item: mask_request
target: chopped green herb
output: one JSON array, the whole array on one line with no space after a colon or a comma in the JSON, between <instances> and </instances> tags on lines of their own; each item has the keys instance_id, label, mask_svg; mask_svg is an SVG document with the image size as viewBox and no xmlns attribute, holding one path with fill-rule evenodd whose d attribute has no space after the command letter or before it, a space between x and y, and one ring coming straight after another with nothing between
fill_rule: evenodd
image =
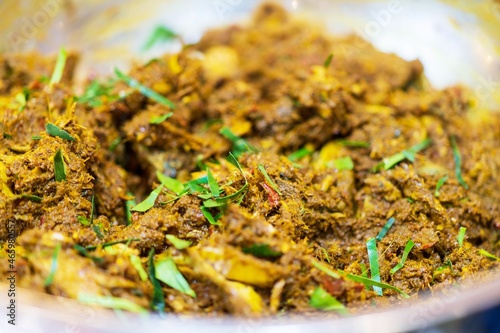
<instances>
[{"instance_id":1,"label":"chopped green herb","mask_svg":"<svg viewBox=\"0 0 500 333\"><path fill-rule=\"evenodd\" d=\"M368 256L371 274L371 280L378 282L380 282L380 275L378 259L378 253L376 243L376 238L372 238L367 241L366 245L368 253ZM373 286L373 290L380 296L382 296L382 290L381 288L377 286Z\"/></svg>"},{"instance_id":2,"label":"chopped green herb","mask_svg":"<svg viewBox=\"0 0 500 333\"><path fill-rule=\"evenodd\" d=\"M111 80L106 83L101 83L97 80L93 80L86 88L84 94L81 96L76 98L76 102L86 104L94 108L99 106L103 104L102 97L108 96L110 101L118 100L120 98L115 95L111 95L114 86L114 82Z\"/></svg>"},{"instance_id":3,"label":"chopped green herb","mask_svg":"<svg viewBox=\"0 0 500 333\"><path fill-rule=\"evenodd\" d=\"M452 262L448 259L447 259L442 266L438 267L433 273L433 277L434 277L439 274L445 273L446 270L451 270L452 268Z\"/></svg>"},{"instance_id":4,"label":"chopped green herb","mask_svg":"<svg viewBox=\"0 0 500 333\"><path fill-rule=\"evenodd\" d=\"M333 54L330 54L324 62L323 66L326 68L328 68L329 67L331 63L333 58Z\"/></svg>"},{"instance_id":5,"label":"chopped green herb","mask_svg":"<svg viewBox=\"0 0 500 333\"><path fill-rule=\"evenodd\" d=\"M142 265L142 263L140 257L136 255L132 254L130 254L130 261L132 265L136 270L138 273L142 281L146 281L148 278L148 276Z\"/></svg>"},{"instance_id":6,"label":"chopped green herb","mask_svg":"<svg viewBox=\"0 0 500 333\"><path fill-rule=\"evenodd\" d=\"M244 191L246 191L248 187L248 183L245 183L239 190L232 194L223 197L215 198L215 200L209 199L210 200L205 200L203 205L208 208L225 206L226 205L235 200L237 201L242 198L246 192Z\"/></svg>"},{"instance_id":7,"label":"chopped green herb","mask_svg":"<svg viewBox=\"0 0 500 333\"><path fill-rule=\"evenodd\" d=\"M149 120L150 125L151 124L160 124L172 116L174 114L171 112L168 113L161 116L153 117Z\"/></svg>"},{"instance_id":8,"label":"chopped green herb","mask_svg":"<svg viewBox=\"0 0 500 333\"><path fill-rule=\"evenodd\" d=\"M103 248L117 244L124 243L129 243L133 241L140 241L140 239L136 238L129 238L131 239L119 240L113 241L105 243L98 245L93 245L85 247L85 249L91 251L97 249L98 246L100 246Z\"/></svg>"},{"instance_id":9,"label":"chopped green herb","mask_svg":"<svg viewBox=\"0 0 500 333\"><path fill-rule=\"evenodd\" d=\"M94 256L89 253L86 248L80 245L74 243L73 248L82 255L90 259L99 264L104 262L104 259L99 257Z\"/></svg>"},{"instance_id":10,"label":"chopped green herb","mask_svg":"<svg viewBox=\"0 0 500 333\"><path fill-rule=\"evenodd\" d=\"M156 277L156 271L154 263L154 255L155 251L152 247L148 256L148 265L149 277L151 282L153 286L153 293L151 302L151 306L152 310L157 311L160 313L163 313L165 308L164 295L161 285Z\"/></svg>"},{"instance_id":11,"label":"chopped green herb","mask_svg":"<svg viewBox=\"0 0 500 333\"><path fill-rule=\"evenodd\" d=\"M58 257L62 246L60 242L55 246L54 251L52 257L52 262L50 272L46 279L44 281L44 287L47 287L51 285L53 281L56 271L58 267Z\"/></svg>"},{"instance_id":12,"label":"chopped green herb","mask_svg":"<svg viewBox=\"0 0 500 333\"><path fill-rule=\"evenodd\" d=\"M32 136L32 140L40 140L43 138L40 136L34 135L36 136Z\"/></svg>"},{"instance_id":13,"label":"chopped green herb","mask_svg":"<svg viewBox=\"0 0 500 333\"><path fill-rule=\"evenodd\" d=\"M281 252L273 250L268 244L253 244L253 245L246 247L242 247L242 252L249 254L251 254L257 257L264 258L276 258L281 256L282 254Z\"/></svg>"},{"instance_id":14,"label":"chopped green herb","mask_svg":"<svg viewBox=\"0 0 500 333\"><path fill-rule=\"evenodd\" d=\"M320 246L319 246L323 253L327 262L330 264L331 264L330 256L329 255L326 249Z\"/></svg>"},{"instance_id":15,"label":"chopped green herb","mask_svg":"<svg viewBox=\"0 0 500 333\"><path fill-rule=\"evenodd\" d=\"M385 238L385 236L394 223L396 218L392 217L387 220L387 221L376 237L376 241L381 241L384 236Z\"/></svg>"},{"instance_id":16,"label":"chopped green herb","mask_svg":"<svg viewBox=\"0 0 500 333\"><path fill-rule=\"evenodd\" d=\"M483 249L479 249L478 252L480 254L488 258L488 259L495 260L500 260L500 258L494 255Z\"/></svg>"},{"instance_id":17,"label":"chopped green herb","mask_svg":"<svg viewBox=\"0 0 500 333\"><path fill-rule=\"evenodd\" d=\"M351 158L349 157L345 157L337 159L333 161L332 160L331 166L339 171L348 170L353 170L354 166L354 164Z\"/></svg>"},{"instance_id":18,"label":"chopped green herb","mask_svg":"<svg viewBox=\"0 0 500 333\"><path fill-rule=\"evenodd\" d=\"M457 236L457 240L460 248L462 247L464 239L465 239L465 235L467 228L463 227L460 227L459 232Z\"/></svg>"},{"instance_id":19,"label":"chopped green herb","mask_svg":"<svg viewBox=\"0 0 500 333\"><path fill-rule=\"evenodd\" d=\"M174 261L171 257L167 257L155 263L156 278L172 288L188 295L194 298L196 295L187 282L182 274L178 269Z\"/></svg>"},{"instance_id":20,"label":"chopped green herb","mask_svg":"<svg viewBox=\"0 0 500 333\"><path fill-rule=\"evenodd\" d=\"M61 149L58 149L55 154L53 159L54 161L54 165L55 179L57 182L61 182L66 180L66 176L65 165L62 154Z\"/></svg>"},{"instance_id":21,"label":"chopped green herb","mask_svg":"<svg viewBox=\"0 0 500 333\"><path fill-rule=\"evenodd\" d=\"M21 198L29 200L33 202L39 203L42 202L42 198L36 195L25 194L21 194Z\"/></svg>"},{"instance_id":22,"label":"chopped green herb","mask_svg":"<svg viewBox=\"0 0 500 333\"><path fill-rule=\"evenodd\" d=\"M312 265L318 269L331 277L336 279L340 279L341 277L339 274L325 266L317 261L313 260L315 261L312 261Z\"/></svg>"},{"instance_id":23,"label":"chopped green herb","mask_svg":"<svg viewBox=\"0 0 500 333\"><path fill-rule=\"evenodd\" d=\"M361 276L366 277L364 278L368 278L368 269L364 263L359 263L359 265L361 269Z\"/></svg>"},{"instance_id":24,"label":"chopped green herb","mask_svg":"<svg viewBox=\"0 0 500 333\"><path fill-rule=\"evenodd\" d=\"M391 285L361 276L353 274L346 273L340 270L338 271L344 274L346 278L350 279L352 281L364 284L367 287L378 287L380 288L392 290L397 292L403 296L405 298L409 298L409 295L404 292L398 288Z\"/></svg>"},{"instance_id":25,"label":"chopped green herb","mask_svg":"<svg viewBox=\"0 0 500 333\"><path fill-rule=\"evenodd\" d=\"M82 216L77 216L77 220L83 225L85 226L89 226L90 224L90 222L86 217Z\"/></svg>"},{"instance_id":26,"label":"chopped green herb","mask_svg":"<svg viewBox=\"0 0 500 333\"><path fill-rule=\"evenodd\" d=\"M219 130L219 133L227 139L232 142L233 148L232 152L234 155L234 157L239 158L242 154L246 152L250 152L252 153L257 152L257 149L249 144L246 140L240 137L235 134L227 127L224 127Z\"/></svg>"},{"instance_id":27,"label":"chopped green herb","mask_svg":"<svg viewBox=\"0 0 500 333\"><path fill-rule=\"evenodd\" d=\"M144 200L142 202L131 208L131 211L145 212L146 211L153 207L157 198L161 192L163 188L164 184L161 184L161 185L151 192L149 196Z\"/></svg>"},{"instance_id":28,"label":"chopped green herb","mask_svg":"<svg viewBox=\"0 0 500 333\"><path fill-rule=\"evenodd\" d=\"M209 168L208 170L207 168L207 173L208 183L211 193L213 197L219 197L220 195L220 190L219 186L212 173Z\"/></svg>"},{"instance_id":29,"label":"chopped green herb","mask_svg":"<svg viewBox=\"0 0 500 333\"><path fill-rule=\"evenodd\" d=\"M205 217L209 222L210 224L215 225L220 225L220 223L215 220L213 216L210 212L207 207L203 206L202 205L201 210L202 212Z\"/></svg>"},{"instance_id":30,"label":"chopped green herb","mask_svg":"<svg viewBox=\"0 0 500 333\"><path fill-rule=\"evenodd\" d=\"M52 87L55 83L59 83L61 79L63 74L67 56L66 50L63 48L61 48L58 54L55 67L49 83Z\"/></svg>"},{"instance_id":31,"label":"chopped green herb","mask_svg":"<svg viewBox=\"0 0 500 333\"><path fill-rule=\"evenodd\" d=\"M397 265L390 270L390 274L394 274L395 273L403 267L406 260L412 248L413 248L415 244L410 238L406 244L401 260Z\"/></svg>"},{"instance_id":32,"label":"chopped green herb","mask_svg":"<svg viewBox=\"0 0 500 333\"><path fill-rule=\"evenodd\" d=\"M50 123L47 123L46 126L46 131L49 135L62 138L63 139L70 141L75 141L75 138L70 135L69 133L64 130L61 129L55 125Z\"/></svg>"},{"instance_id":33,"label":"chopped green herb","mask_svg":"<svg viewBox=\"0 0 500 333\"><path fill-rule=\"evenodd\" d=\"M29 98L30 92L26 87L24 87L22 92L19 93L15 95L15 99L20 105L18 109L18 112L22 112L26 107L27 102Z\"/></svg>"},{"instance_id":34,"label":"chopped green herb","mask_svg":"<svg viewBox=\"0 0 500 333\"><path fill-rule=\"evenodd\" d=\"M457 145L455 136L451 136L450 140L453 152L454 159L455 165L455 174L459 182L465 189L469 189L468 185L463 178L461 170L461 154L459 150Z\"/></svg>"},{"instance_id":35,"label":"chopped green herb","mask_svg":"<svg viewBox=\"0 0 500 333\"><path fill-rule=\"evenodd\" d=\"M345 140L344 139L336 141L340 144L347 147L360 148L370 148L370 143L368 142L363 141L359 141Z\"/></svg>"},{"instance_id":36,"label":"chopped green herb","mask_svg":"<svg viewBox=\"0 0 500 333\"><path fill-rule=\"evenodd\" d=\"M406 198L407 202L409 202L411 204L415 202L412 198L408 197Z\"/></svg>"},{"instance_id":37,"label":"chopped green herb","mask_svg":"<svg viewBox=\"0 0 500 333\"><path fill-rule=\"evenodd\" d=\"M439 191L444 184L448 179L449 178L448 175L445 175L445 176L439 179L436 185L436 186L434 194L435 197L439 197Z\"/></svg>"},{"instance_id":38,"label":"chopped green herb","mask_svg":"<svg viewBox=\"0 0 500 333\"><path fill-rule=\"evenodd\" d=\"M344 305L340 302L334 297L332 296L321 287L316 287L316 288L310 298L310 305L314 308L319 310L328 311L335 311L340 314L344 315L348 314L348 312Z\"/></svg>"},{"instance_id":39,"label":"chopped green herb","mask_svg":"<svg viewBox=\"0 0 500 333\"><path fill-rule=\"evenodd\" d=\"M185 187L183 183L174 178L169 177L158 171L156 171L156 175L158 179L161 183L163 185L168 189L175 193L175 194L179 195L184 191Z\"/></svg>"},{"instance_id":40,"label":"chopped green herb","mask_svg":"<svg viewBox=\"0 0 500 333\"><path fill-rule=\"evenodd\" d=\"M263 175L270 186L281 196L282 194L278 187L275 183L270 177L262 164L258 164L258 168L259 170Z\"/></svg>"},{"instance_id":41,"label":"chopped green herb","mask_svg":"<svg viewBox=\"0 0 500 333\"><path fill-rule=\"evenodd\" d=\"M244 178L245 179L245 183L247 183L247 180L242 168L236 157L235 157L230 151L227 159L232 163L232 164L236 166Z\"/></svg>"},{"instance_id":42,"label":"chopped green herb","mask_svg":"<svg viewBox=\"0 0 500 333\"><path fill-rule=\"evenodd\" d=\"M295 162L305 157L305 156L309 155L313 153L314 152L306 148L302 148L298 150L287 156L287 157L290 161Z\"/></svg>"},{"instance_id":43,"label":"chopped green herb","mask_svg":"<svg viewBox=\"0 0 500 333\"><path fill-rule=\"evenodd\" d=\"M126 83L130 87L137 90L142 94L158 103L169 107L174 110L175 104L165 97L153 90L145 86L136 80L126 75L116 68L114 69L115 73L119 79Z\"/></svg>"},{"instance_id":44,"label":"chopped green herb","mask_svg":"<svg viewBox=\"0 0 500 333\"><path fill-rule=\"evenodd\" d=\"M414 162L416 154L421 151L428 147L432 144L432 139L426 139L420 143L409 148L409 149L391 156L383 159L383 161L375 166L372 171L378 171L381 169L389 170L397 164L401 162L406 159L411 160L409 161Z\"/></svg>"},{"instance_id":45,"label":"chopped green herb","mask_svg":"<svg viewBox=\"0 0 500 333\"><path fill-rule=\"evenodd\" d=\"M104 237L104 235L102 231L100 226L96 224L92 224L92 229L96 234L99 239L103 239Z\"/></svg>"},{"instance_id":46,"label":"chopped green herb","mask_svg":"<svg viewBox=\"0 0 500 333\"><path fill-rule=\"evenodd\" d=\"M78 296L78 301L85 305L100 306L105 308L109 308L117 310L125 310L133 313L146 314L147 310L133 302L127 299L115 297L108 296L104 296L92 295L84 293L80 293Z\"/></svg>"},{"instance_id":47,"label":"chopped green herb","mask_svg":"<svg viewBox=\"0 0 500 333\"><path fill-rule=\"evenodd\" d=\"M131 211L132 207L136 206L137 204L134 198L130 200L127 200L125 203L125 211L126 225L130 225L132 221L132 215ZM132 195L129 191L127 194L128 195Z\"/></svg>"},{"instance_id":48,"label":"chopped green herb","mask_svg":"<svg viewBox=\"0 0 500 333\"><path fill-rule=\"evenodd\" d=\"M111 143L109 147L109 151L111 152L115 152L116 149L122 141L122 138L120 137L118 137L114 139Z\"/></svg>"},{"instance_id":49,"label":"chopped green herb","mask_svg":"<svg viewBox=\"0 0 500 333\"><path fill-rule=\"evenodd\" d=\"M173 41L174 40L178 38L178 35L169 28L164 26L157 26L149 38L143 49L147 50L154 46L155 44Z\"/></svg>"},{"instance_id":50,"label":"chopped green herb","mask_svg":"<svg viewBox=\"0 0 500 333\"><path fill-rule=\"evenodd\" d=\"M191 243L193 242L182 239L181 239L175 236L175 235L168 234L167 233L166 238L176 249L181 250L187 248L193 244Z\"/></svg>"},{"instance_id":51,"label":"chopped green herb","mask_svg":"<svg viewBox=\"0 0 500 333\"><path fill-rule=\"evenodd\" d=\"M12 135L5 133L3 133L3 138L8 139L12 139Z\"/></svg>"}]
</instances>

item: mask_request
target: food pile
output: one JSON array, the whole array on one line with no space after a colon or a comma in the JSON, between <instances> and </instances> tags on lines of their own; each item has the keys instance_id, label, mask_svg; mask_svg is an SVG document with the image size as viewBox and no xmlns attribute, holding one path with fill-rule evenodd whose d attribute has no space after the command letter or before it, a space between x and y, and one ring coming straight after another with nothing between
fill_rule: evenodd
<instances>
[{"instance_id":1,"label":"food pile","mask_svg":"<svg viewBox=\"0 0 500 333\"><path fill-rule=\"evenodd\" d=\"M9 270L9 241L15 239L17 286L95 305L143 313L147 311L216 316L225 314L254 317L282 314L351 314L379 307L409 302L427 291L447 287L497 271L500 253L500 114L475 109L473 95L460 86L437 90L428 85L420 61L407 62L392 54L383 54L356 36L330 37L318 27L292 17L280 6L265 4L257 9L248 25L209 30L198 43L133 68L128 75L116 68L113 78L89 81L83 93L76 94L71 79L78 57L61 51L56 61L35 55L0 56L0 277L4 282Z\"/></svg>"}]
</instances>

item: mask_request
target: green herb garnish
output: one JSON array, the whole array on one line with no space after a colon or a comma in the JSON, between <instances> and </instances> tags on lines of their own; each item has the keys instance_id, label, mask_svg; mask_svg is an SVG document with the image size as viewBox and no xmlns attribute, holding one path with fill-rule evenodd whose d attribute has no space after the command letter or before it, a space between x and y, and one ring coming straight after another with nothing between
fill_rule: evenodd
<instances>
[{"instance_id":1,"label":"green herb garnish","mask_svg":"<svg viewBox=\"0 0 500 333\"><path fill-rule=\"evenodd\" d=\"M20 105L18 109L18 112L22 112L26 107L28 99L29 99L30 91L25 87L24 87L22 92L19 93L15 95L15 99Z\"/></svg>"},{"instance_id":2,"label":"green herb garnish","mask_svg":"<svg viewBox=\"0 0 500 333\"><path fill-rule=\"evenodd\" d=\"M61 79L63 74L67 56L66 50L63 48L61 48L58 54L55 67L49 83L51 86L55 84L56 83L60 82Z\"/></svg>"},{"instance_id":3,"label":"green herb garnish","mask_svg":"<svg viewBox=\"0 0 500 333\"><path fill-rule=\"evenodd\" d=\"M465 239L465 235L467 228L465 227L460 227L459 232L457 236L457 240L460 248L462 247L464 239Z\"/></svg>"},{"instance_id":4,"label":"green herb garnish","mask_svg":"<svg viewBox=\"0 0 500 333\"><path fill-rule=\"evenodd\" d=\"M150 125L151 124L160 124L172 116L174 114L171 112L168 113L161 116L153 117L149 120Z\"/></svg>"},{"instance_id":5,"label":"green herb garnish","mask_svg":"<svg viewBox=\"0 0 500 333\"><path fill-rule=\"evenodd\" d=\"M111 152L115 152L116 149L122 141L122 138L120 137L118 137L114 139L111 143L109 147L109 151Z\"/></svg>"},{"instance_id":6,"label":"green herb garnish","mask_svg":"<svg viewBox=\"0 0 500 333\"><path fill-rule=\"evenodd\" d=\"M375 238L372 238L367 241L366 245L367 249L370 268L371 274L371 280L378 282L380 282L380 275L378 259L378 253ZM377 286L373 286L373 290L380 296L382 296L382 290L381 288Z\"/></svg>"},{"instance_id":7,"label":"green herb garnish","mask_svg":"<svg viewBox=\"0 0 500 333\"><path fill-rule=\"evenodd\" d=\"M220 195L220 190L219 185L215 179L210 169L207 169L207 173L208 183L211 193L213 197L219 197Z\"/></svg>"},{"instance_id":8,"label":"green herb garnish","mask_svg":"<svg viewBox=\"0 0 500 333\"><path fill-rule=\"evenodd\" d=\"M92 224L92 229L96 234L99 239L103 239L104 237L104 235L102 231L100 226L96 224Z\"/></svg>"},{"instance_id":9,"label":"green herb garnish","mask_svg":"<svg viewBox=\"0 0 500 333\"><path fill-rule=\"evenodd\" d=\"M55 154L53 159L54 163L54 167L55 179L57 182L61 182L66 180L66 176L65 165L62 154L61 149L58 149Z\"/></svg>"},{"instance_id":10,"label":"green herb garnish","mask_svg":"<svg viewBox=\"0 0 500 333\"><path fill-rule=\"evenodd\" d=\"M200 208L202 212L205 217L209 222L210 224L215 225L220 225L220 223L215 220L215 219L206 206L203 206Z\"/></svg>"},{"instance_id":11,"label":"green herb garnish","mask_svg":"<svg viewBox=\"0 0 500 333\"><path fill-rule=\"evenodd\" d=\"M362 141L344 140L342 140L344 139L336 141L340 144L347 147L360 148L370 148L370 143L368 142Z\"/></svg>"},{"instance_id":12,"label":"green herb garnish","mask_svg":"<svg viewBox=\"0 0 500 333\"><path fill-rule=\"evenodd\" d=\"M478 249L478 253L488 258L488 259L495 260L500 260L500 258L483 249Z\"/></svg>"},{"instance_id":13,"label":"green herb garnish","mask_svg":"<svg viewBox=\"0 0 500 333\"><path fill-rule=\"evenodd\" d=\"M409 295L404 292L398 288L394 286L381 282L361 276L353 274L346 273L340 270L339 270L344 276L352 281L357 282L364 284L367 287L371 287L375 288L375 287L392 290L397 292L403 296L405 298L409 298Z\"/></svg>"},{"instance_id":14,"label":"green herb garnish","mask_svg":"<svg viewBox=\"0 0 500 333\"><path fill-rule=\"evenodd\" d=\"M148 197L140 203L131 208L131 211L145 212L154 206L157 198L161 192L163 188L163 182L162 184L152 191Z\"/></svg>"},{"instance_id":15,"label":"green herb garnish","mask_svg":"<svg viewBox=\"0 0 500 333\"><path fill-rule=\"evenodd\" d=\"M154 255L155 251L152 247L148 256L148 265L149 277L151 282L153 286L153 294L151 302L151 306L152 310L157 311L160 313L164 312L165 305L164 298L164 294L160 284L156 277L156 272L154 262Z\"/></svg>"},{"instance_id":16,"label":"green herb garnish","mask_svg":"<svg viewBox=\"0 0 500 333\"><path fill-rule=\"evenodd\" d=\"M452 262L448 259L447 259L442 266L438 267L433 273L433 279L436 275L444 273L445 270L450 269L451 271L452 267Z\"/></svg>"},{"instance_id":17,"label":"green herb garnish","mask_svg":"<svg viewBox=\"0 0 500 333\"><path fill-rule=\"evenodd\" d=\"M314 152L306 148L300 148L300 149L287 156L287 157L290 161L295 162L303 158L308 155L312 154Z\"/></svg>"},{"instance_id":18,"label":"green herb garnish","mask_svg":"<svg viewBox=\"0 0 500 333\"><path fill-rule=\"evenodd\" d=\"M52 262L50 272L46 279L44 281L44 287L47 287L51 285L53 281L58 265L58 257L62 246L60 242L55 246L54 251L52 257Z\"/></svg>"},{"instance_id":19,"label":"green herb garnish","mask_svg":"<svg viewBox=\"0 0 500 333\"><path fill-rule=\"evenodd\" d=\"M242 252L249 254L251 254L257 257L264 258L276 258L281 256L282 254L281 252L273 250L268 244L253 244L253 245L246 247L242 247Z\"/></svg>"},{"instance_id":20,"label":"green herb garnish","mask_svg":"<svg viewBox=\"0 0 500 333\"><path fill-rule=\"evenodd\" d=\"M340 314L344 315L348 314L348 312L344 305L340 302L334 297L332 296L321 287L316 287L316 288L310 298L310 305L314 308L319 310L328 311L335 311Z\"/></svg>"},{"instance_id":21,"label":"green herb garnish","mask_svg":"<svg viewBox=\"0 0 500 333\"><path fill-rule=\"evenodd\" d=\"M330 54L326 59L324 62L323 66L326 68L328 68L329 67L331 63L333 58L333 54Z\"/></svg>"},{"instance_id":22,"label":"green herb garnish","mask_svg":"<svg viewBox=\"0 0 500 333\"><path fill-rule=\"evenodd\" d=\"M76 102L87 104L94 108L99 106L103 104L102 97L108 96L111 100L115 100L119 99L119 97L111 94L114 86L114 82L110 80L110 82L105 83L101 83L97 80L93 80L86 88L82 96L76 98Z\"/></svg>"},{"instance_id":23,"label":"green herb garnish","mask_svg":"<svg viewBox=\"0 0 500 333\"><path fill-rule=\"evenodd\" d=\"M138 205L137 204L135 199L127 200L125 203L125 211L126 225L130 225L132 221L132 215L131 210L134 206ZM129 191L127 194L128 195L132 195Z\"/></svg>"},{"instance_id":24,"label":"green herb garnish","mask_svg":"<svg viewBox=\"0 0 500 333\"><path fill-rule=\"evenodd\" d=\"M142 263L140 257L136 255L132 254L130 254L130 261L132 265L136 270L138 273L142 281L146 281L148 278L148 276L142 265Z\"/></svg>"},{"instance_id":25,"label":"green herb garnish","mask_svg":"<svg viewBox=\"0 0 500 333\"><path fill-rule=\"evenodd\" d=\"M32 135L32 140L40 140L43 138L41 136L35 135L33 137Z\"/></svg>"},{"instance_id":26,"label":"green herb garnish","mask_svg":"<svg viewBox=\"0 0 500 333\"><path fill-rule=\"evenodd\" d=\"M107 296L89 295L91 294L82 293L78 295L78 301L86 305L99 306L112 309L119 310L125 310L133 313L146 314L147 310L133 302L127 299L115 297Z\"/></svg>"},{"instance_id":27,"label":"green herb garnish","mask_svg":"<svg viewBox=\"0 0 500 333\"><path fill-rule=\"evenodd\" d=\"M181 250L187 248L193 244L191 243L193 242L182 239L181 239L175 236L175 235L168 234L167 233L166 238L176 249Z\"/></svg>"},{"instance_id":28,"label":"green herb garnish","mask_svg":"<svg viewBox=\"0 0 500 333\"><path fill-rule=\"evenodd\" d=\"M394 223L396 218L392 217L387 220L387 221L376 237L376 241L381 241L384 236L385 238L385 236Z\"/></svg>"},{"instance_id":29,"label":"green herb garnish","mask_svg":"<svg viewBox=\"0 0 500 333\"><path fill-rule=\"evenodd\" d=\"M432 139L426 139L420 143L411 147L409 149L391 156L387 158L384 158L382 162L377 165L371 170L375 172L383 169L388 170L396 165L406 159L414 163L416 154L421 151L428 147L432 144Z\"/></svg>"},{"instance_id":30,"label":"green herb garnish","mask_svg":"<svg viewBox=\"0 0 500 333\"><path fill-rule=\"evenodd\" d=\"M169 28L164 26L157 26L149 38L147 42L142 49L147 50L154 46L155 44L173 41L174 40L178 38L178 35Z\"/></svg>"},{"instance_id":31,"label":"green herb garnish","mask_svg":"<svg viewBox=\"0 0 500 333\"><path fill-rule=\"evenodd\" d=\"M174 110L175 104L171 101L165 97L153 90L145 86L138 81L126 75L116 68L114 71L118 78L124 82L130 87L137 90L142 94L158 103L169 107Z\"/></svg>"},{"instance_id":32,"label":"green herb garnish","mask_svg":"<svg viewBox=\"0 0 500 333\"><path fill-rule=\"evenodd\" d=\"M188 295L192 297L196 297L196 293L191 288L187 282L184 277L178 269L174 261L171 257L167 257L155 263L156 278L172 288Z\"/></svg>"},{"instance_id":33,"label":"green herb garnish","mask_svg":"<svg viewBox=\"0 0 500 333\"><path fill-rule=\"evenodd\" d=\"M95 262L99 264L104 262L103 258L97 257L90 254L85 247L82 246L77 244L74 244L73 247L75 250L85 257L86 257L93 260Z\"/></svg>"},{"instance_id":34,"label":"green herb garnish","mask_svg":"<svg viewBox=\"0 0 500 333\"><path fill-rule=\"evenodd\" d=\"M406 260L412 248L413 248L415 244L410 238L406 244L402 257L400 262L390 270L390 274L394 274L395 273L403 267Z\"/></svg>"},{"instance_id":35,"label":"green herb garnish","mask_svg":"<svg viewBox=\"0 0 500 333\"><path fill-rule=\"evenodd\" d=\"M354 166L354 164L351 158L349 157L342 157L331 162L331 166L339 171L348 170L353 170ZM327 164L330 166L330 163Z\"/></svg>"},{"instance_id":36,"label":"green herb garnish","mask_svg":"<svg viewBox=\"0 0 500 333\"><path fill-rule=\"evenodd\" d=\"M455 165L455 174L459 182L465 189L469 189L468 185L463 178L461 170L461 154L459 150L457 145L455 136L451 136L450 140L453 152L454 159Z\"/></svg>"},{"instance_id":37,"label":"green herb garnish","mask_svg":"<svg viewBox=\"0 0 500 333\"><path fill-rule=\"evenodd\" d=\"M129 243L133 241L140 241L140 239L136 238L131 238L129 239L112 241L105 243L97 245L86 246L85 249L91 251L97 249L98 246L100 246L103 248L117 244L124 243Z\"/></svg>"},{"instance_id":38,"label":"green herb garnish","mask_svg":"<svg viewBox=\"0 0 500 333\"><path fill-rule=\"evenodd\" d=\"M262 164L258 164L258 168L259 170L263 175L270 186L280 195L282 195L282 194L275 182L271 179L267 172Z\"/></svg>"},{"instance_id":39,"label":"green herb garnish","mask_svg":"<svg viewBox=\"0 0 500 333\"><path fill-rule=\"evenodd\" d=\"M252 153L257 152L257 149L251 145L244 139L240 137L235 134L227 127L224 127L219 130L219 133L227 139L232 142L233 148L232 152L236 158L237 158L246 152L250 152Z\"/></svg>"},{"instance_id":40,"label":"green herb garnish","mask_svg":"<svg viewBox=\"0 0 500 333\"><path fill-rule=\"evenodd\" d=\"M156 171L156 175L161 184L165 186L165 187L173 192L178 195L181 195L182 193L185 189L185 187L183 183L174 178L169 177L158 171Z\"/></svg>"},{"instance_id":41,"label":"green herb garnish","mask_svg":"<svg viewBox=\"0 0 500 333\"><path fill-rule=\"evenodd\" d=\"M315 261L312 261L312 265L321 271L333 278L338 279L342 277L337 273L334 271L323 265L317 261L313 260Z\"/></svg>"},{"instance_id":42,"label":"green herb garnish","mask_svg":"<svg viewBox=\"0 0 500 333\"><path fill-rule=\"evenodd\" d=\"M82 216L77 216L77 217L78 223L79 221L82 225L86 226L89 226L90 224L89 220L86 217Z\"/></svg>"},{"instance_id":43,"label":"green herb garnish","mask_svg":"<svg viewBox=\"0 0 500 333\"><path fill-rule=\"evenodd\" d=\"M448 175L445 175L445 176L439 179L436 185L436 186L434 194L435 197L439 197L439 191L444 184L448 179L449 178Z\"/></svg>"},{"instance_id":44,"label":"green herb garnish","mask_svg":"<svg viewBox=\"0 0 500 333\"><path fill-rule=\"evenodd\" d=\"M43 199L40 197L36 195L26 194L21 194L20 197L24 199L30 200L30 201L38 203L42 202Z\"/></svg>"},{"instance_id":45,"label":"green herb garnish","mask_svg":"<svg viewBox=\"0 0 500 333\"><path fill-rule=\"evenodd\" d=\"M47 133L52 136L59 137L66 140L71 141L75 141L75 138L70 135L69 133L64 130L61 129L55 125L50 123L47 123L45 128Z\"/></svg>"}]
</instances>

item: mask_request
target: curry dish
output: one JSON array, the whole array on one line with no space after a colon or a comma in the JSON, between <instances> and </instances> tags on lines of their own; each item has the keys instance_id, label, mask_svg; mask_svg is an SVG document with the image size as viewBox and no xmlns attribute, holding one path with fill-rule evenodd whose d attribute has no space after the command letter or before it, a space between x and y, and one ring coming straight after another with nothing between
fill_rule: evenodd
<instances>
[{"instance_id":1,"label":"curry dish","mask_svg":"<svg viewBox=\"0 0 500 333\"><path fill-rule=\"evenodd\" d=\"M411 302L426 293L459 285L466 280L497 274L500 252L500 114L478 110L473 94L459 86L436 90L426 81L421 63L382 53L358 37L331 37L320 28L293 17L277 5L265 4L258 8L249 24L208 31L199 42L133 68L128 75L117 69L113 78L89 81L82 93L75 93L71 78L79 57L72 54L46 59L36 55L5 55L0 57L0 277L3 283L15 265L18 287L78 300L82 303L142 313L147 311L208 316L232 315L257 317L288 314L343 315Z\"/></svg>"}]
</instances>

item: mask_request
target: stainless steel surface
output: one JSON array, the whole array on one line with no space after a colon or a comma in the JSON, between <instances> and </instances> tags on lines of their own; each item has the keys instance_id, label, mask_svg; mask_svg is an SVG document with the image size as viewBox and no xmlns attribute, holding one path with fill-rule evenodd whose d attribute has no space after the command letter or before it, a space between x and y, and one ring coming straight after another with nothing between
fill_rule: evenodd
<instances>
[{"instance_id":1,"label":"stainless steel surface","mask_svg":"<svg viewBox=\"0 0 500 333\"><path fill-rule=\"evenodd\" d=\"M358 33L384 51L396 53L408 60L418 58L423 62L426 74L433 85L439 88L458 83L468 85L473 90L479 108L497 108L500 103L500 29L500 9L490 1L368 1L282 0L283 4L291 11L312 19L334 33ZM115 66L125 68L133 61L142 61L168 51L173 51L180 46L173 44L143 52L143 43L156 25L163 24L182 34L187 42L195 42L207 28L245 21L251 11L260 1L246 0L133 1L117 0L103 2L95 0L72 2L61 0L35 0L31 1L1 1L0 8L2 13L0 49L7 52L37 50L47 54L55 53L62 45L82 52L82 61L78 74L80 80L90 75L110 73ZM0 322L0 332L203 332L394 332L425 328L500 304L500 280L468 287L462 293L451 289L446 296L422 300L415 304L402 306L394 309L336 320L312 321L306 319L250 320L225 319L202 320L189 317L179 318L168 316L160 320L151 317L140 318L82 306L75 301L19 290L17 324L15 329L7 324L4 317ZM0 282L0 292L3 309L7 286Z\"/></svg>"}]
</instances>

